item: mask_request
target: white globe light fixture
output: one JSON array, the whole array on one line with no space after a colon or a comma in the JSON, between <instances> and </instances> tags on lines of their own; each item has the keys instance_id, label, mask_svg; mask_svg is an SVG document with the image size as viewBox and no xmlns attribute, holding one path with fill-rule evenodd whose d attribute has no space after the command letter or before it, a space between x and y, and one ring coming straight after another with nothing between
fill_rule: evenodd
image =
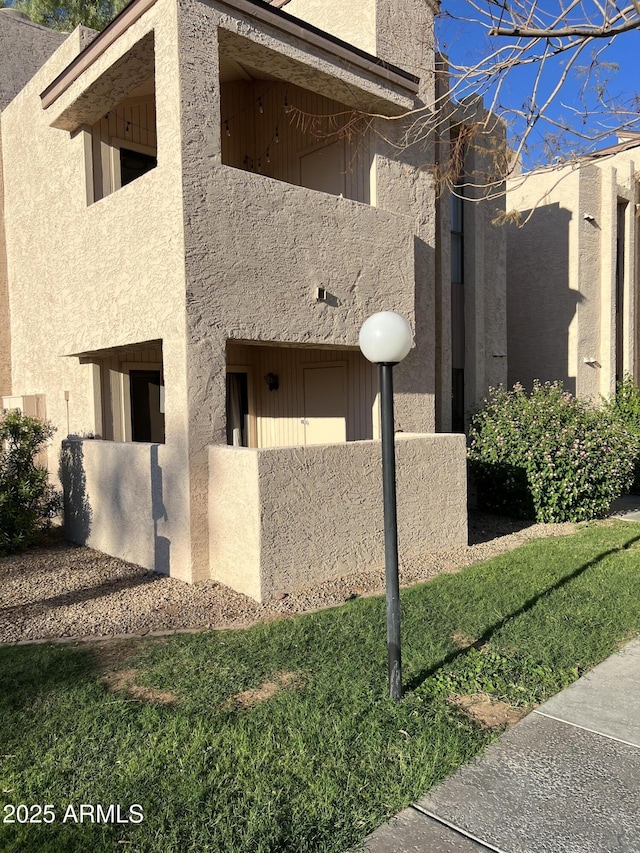
<instances>
[{"instance_id":1,"label":"white globe light fixture","mask_svg":"<svg viewBox=\"0 0 640 853\"><path fill-rule=\"evenodd\" d=\"M395 312L385 311L370 316L362 325L359 335L360 350L368 360L379 365L379 377L381 404L383 501L384 519L387 637L389 683L389 696L396 701L402 697L400 614L396 494L395 438L393 406L393 367L406 357L412 347L412 332L407 320Z\"/></svg>"},{"instance_id":2,"label":"white globe light fixture","mask_svg":"<svg viewBox=\"0 0 640 853\"><path fill-rule=\"evenodd\" d=\"M395 312L385 311L371 315L360 328L359 343L361 351L368 360L374 363L397 364L406 357L412 347L412 334L410 325L405 318Z\"/></svg>"}]
</instances>

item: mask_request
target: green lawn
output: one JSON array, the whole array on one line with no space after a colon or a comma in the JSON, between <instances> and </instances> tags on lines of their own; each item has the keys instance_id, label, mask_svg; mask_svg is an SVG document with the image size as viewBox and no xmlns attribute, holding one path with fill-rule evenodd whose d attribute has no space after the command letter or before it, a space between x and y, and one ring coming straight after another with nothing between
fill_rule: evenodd
<instances>
[{"instance_id":1,"label":"green lawn","mask_svg":"<svg viewBox=\"0 0 640 853\"><path fill-rule=\"evenodd\" d=\"M256 851L345 851L477 753L500 732L485 730L447 700L451 695L483 692L527 708L558 691L640 631L640 525L621 522L587 524L574 536L536 541L491 561L402 592L405 700L394 705L387 697L384 599L357 600L337 609L232 632L214 632L117 646L110 659L102 646L52 645L0 649L0 804L51 805L48 824L0 823L0 852L51 853L115 851L252 853ZM82 804L121 805L121 820L130 817L129 805L140 804L144 817L141 823L91 823L88 810L82 824L65 810ZM106 684L104 672L120 669ZM2 820L14 812L4 808Z\"/></svg>"}]
</instances>

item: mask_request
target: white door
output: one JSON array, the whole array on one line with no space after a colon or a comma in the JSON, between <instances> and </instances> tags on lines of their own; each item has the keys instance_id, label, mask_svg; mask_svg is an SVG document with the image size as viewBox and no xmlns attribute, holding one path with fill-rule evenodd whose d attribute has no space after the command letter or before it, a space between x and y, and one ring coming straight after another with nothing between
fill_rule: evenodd
<instances>
[{"instance_id":1,"label":"white door","mask_svg":"<svg viewBox=\"0 0 640 853\"><path fill-rule=\"evenodd\" d=\"M309 445L346 442L346 416L347 410L346 367L345 363L328 366L308 366L303 368L304 402L304 444Z\"/></svg>"}]
</instances>

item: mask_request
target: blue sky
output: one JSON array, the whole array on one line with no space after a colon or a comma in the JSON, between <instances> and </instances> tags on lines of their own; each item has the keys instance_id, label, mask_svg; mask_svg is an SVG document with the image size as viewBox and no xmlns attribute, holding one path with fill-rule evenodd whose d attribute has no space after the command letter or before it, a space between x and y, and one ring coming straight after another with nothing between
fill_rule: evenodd
<instances>
[{"instance_id":1,"label":"blue sky","mask_svg":"<svg viewBox=\"0 0 640 853\"><path fill-rule=\"evenodd\" d=\"M640 31L631 31L614 37L602 58L618 68L608 68L605 73L610 77L607 89L607 103L618 101L629 103L640 90L640 82L638 73L640 53ZM441 17L438 23L439 40L445 51L455 62L471 64L486 52L488 43L485 31L480 26ZM549 112L550 117L562 120L573 128L601 134L604 118L596 114L596 99L590 90L587 96L589 115L586 123L570 108L579 106L581 101L582 79L572 72ZM501 101L503 107L518 107L531 95L534 70L532 67L511 72L502 90ZM553 156L544 146L544 134L553 129L541 120L530 134L530 150L523 160L526 167L549 161ZM542 81L542 91L550 91L555 84L566 60L567 54L547 71ZM442 8L460 17L469 17L474 11L462 0L443 0ZM567 134L560 145L564 152L575 146L576 151L584 151L587 143ZM590 151L616 141L613 133L588 146ZM523 123L516 120L509 131L512 140L516 140L522 132ZM592 51L588 48L579 61L582 66L589 65ZM615 128L617 121L609 114L607 128ZM640 131L640 117L635 130ZM604 42L599 41L597 47L604 46Z\"/></svg>"}]
</instances>

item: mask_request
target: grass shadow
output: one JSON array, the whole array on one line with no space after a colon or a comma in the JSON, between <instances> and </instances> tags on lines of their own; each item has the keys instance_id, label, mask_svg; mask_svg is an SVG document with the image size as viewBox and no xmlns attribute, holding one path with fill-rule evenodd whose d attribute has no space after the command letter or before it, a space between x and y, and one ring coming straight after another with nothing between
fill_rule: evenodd
<instances>
[{"instance_id":1,"label":"grass shadow","mask_svg":"<svg viewBox=\"0 0 640 853\"><path fill-rule=\"evenodd\" d=\"M40 695L75 689L79 684L94 679L96 666L94 656L87 647L73 648L68 645L42 644L28 646L0 648L0 713L33 707Z\"/></svg>"},{"instance_id":2,"label":"grass shadow","mask_svg":"<svg viewBox=\"0 0 640 853\"><path fill-rule=\"evenodd\" d=\"M435 664L421 670L406 681L405 686L405 691L414 691L443 667L447 666L466 654L471 649L479 649L484 646L508 623L524 615L530 611L542 600L578 578L610 556L628 550L636 543L640 542L640 535L631 538L622 546L605 551L530 598L519 607L491 625L477 639L445 656Z\"/></svg>"}]
</instances>

